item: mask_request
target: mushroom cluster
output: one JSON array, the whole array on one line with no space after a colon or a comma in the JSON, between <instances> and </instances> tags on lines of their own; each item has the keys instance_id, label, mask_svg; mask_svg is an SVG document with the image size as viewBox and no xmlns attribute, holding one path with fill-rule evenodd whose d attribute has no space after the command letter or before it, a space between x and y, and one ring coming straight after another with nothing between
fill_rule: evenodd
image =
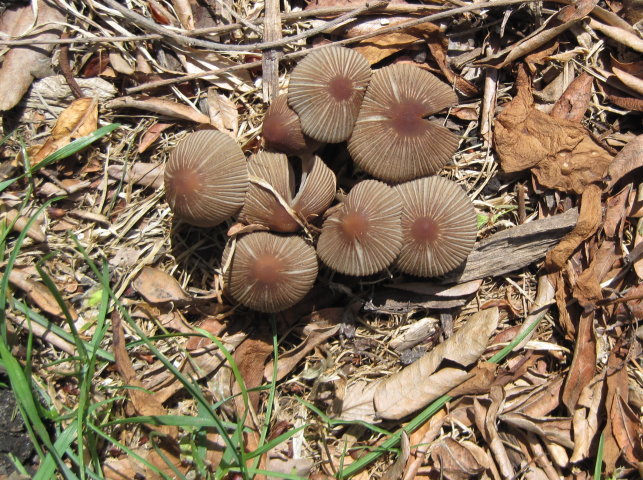
<instances>
[{"instance_id":1,"label":"mushroom cluster","mask_svg":"<svg viewBox=\"0 0 643 480\"><path fill-rule=\"evenodd\" d=\"M226 292L239 303L256 310L274 313L298 303L313 286L318 272L318 259L330 269L351 276L368 276L391 267L410 275L425 277L441 276L463 264L474 245L476 234L476 214L464 190L452 181L434 175L448 162L457 149L458 137L447 128L426 118L456 104L457 98L452 89L431 74L411 64L395 64L372 72L367 60L357 52L343 47L328 47L315 49L293 69L287 94L275 97L265 115L262 130L265 149L247 159L238 145L227 135L213 130L190 133L171 153L165 172L166 196L176 218L198 226L214 226L236 215L241 224L254 226L232 237L223 253L222 268ZM336 143L345 141L355 165L378 180L361 180L331 208L337 194L336 175L315 152L325 143Z\"/></svg>"}]
</instances>

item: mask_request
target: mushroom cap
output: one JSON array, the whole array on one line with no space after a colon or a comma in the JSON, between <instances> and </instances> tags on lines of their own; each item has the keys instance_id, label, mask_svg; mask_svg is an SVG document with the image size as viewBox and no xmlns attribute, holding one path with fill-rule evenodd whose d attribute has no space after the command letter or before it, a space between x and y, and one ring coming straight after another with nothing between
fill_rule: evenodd
<instances>
[{"instance_id":1,"label":"mushroom cap","mask_svg":"<svg viewBox=\"0 0 643 480\"><path fill-rule=\"evenodd\" d=\"M396 258L402 246L401 223L401 204L399 196L394 189L381 182L373 180L367 180L359 183L352 189L339 209L327 218L323 225L317 247L318 256L329 268L344 274L356 276L373 274L389 266Z\"/></svg>"},{"instance_id":2,"label":"mushroom cap","mask_svg":"<svg viewBox=\"0 0 643 480\"><path fill-rule=\"evenodd\" d=\"M247 162L241 149L231 137L218 131L205 130L188 134L172 151L166 166L164 176L166 198L175 216L188 223L204 227L217 225L237 213L243 205L248 184L248 173Z\"/></svg>"},{"instance_id":3,"label":"mushroom cap","mask_svg":"<svg viewBox=\"0 0 643 480\"><path fill-rule=\"evenodd\" d=\"M302 130L300 121L298 116L288 105L287 95L283 94L274 98L264 117L262 127L262 134L264 138L265 144L268 149L287 154L295 154L305 151L312 151L318 146L318 142L304 135Z\"/></svg>"},{"instance_id":4,"label":"mushroom cap","mask_svg":"<svg viewBox=\"0 0 643 480\"><path fill-rule=\"evenodd\" d=\"M458 148L458 137L448 129L424 118L457 103L457 97L450 87L428 72L409 64L396 64L378 70L374 73L367 91L348 146L349 151L356 164L374 177L393 182L405 181L436 173L448 162Z\"/></svg>"},{"instance_id":5,"label":"mushroom cap","mask_svg":"<svg viewBox=\"0 0 643 480\"><path fill-rule=\"evenodd\" d=\"M317 258L313 247L297 236L282 236L267 232L255 232L243 236L237 240L232 258L225 276L226 286L232 297L240 303L252 309L264 312L276 312L286 309L301 300L314 284L318 270ZM231 248L226 248L223 257L222 265L227 263Z\"/></svg>"},{"instance_id":6,"label":"mushroom cap","mask_svg":"<svg viewBox=\"0 0 643 480\"><path fill-rule=\"evenodd\" d=\"M254 223L268 226L271 230L281 232L293 232L300 229L300 221L310 221L324 211L333 200L336 189L336 179L334 174L319 157L314 157L311 165L303 169L303 177L298 194L293 198L295 186L294 174L288 159L284 154L261 152L251 157L248 163L250 182L244 206L240 214L240 221L250 224Z\"/></svg>"},{"instance_id":7,"label":"mushroom cap","mask_svg":"<svg viewBox=\"0 0 643 480\"><path fill-rule=\"evenodd\" d=\"M320 47L309 54L292 70L288 92L288 103L299 116L303 132L315 140L331 143L342 142L350 137L362 100L371 76L370 64L361 54L344 47Z\"/></svg>"},{"instance_id":8,"label":"mushroom cap","mask_svg":"<svg viewBox=\"0 0 643 480\"><path fill-rule=\"evenodd\" d=\"M462 188L454 182L441 177L428 177L401 184L395 187L402 200L402 212L401 219L403 238L402 248L396 263L400 270L408 274L425 277L440 276L454 269L464 262L473 248L476 238L476 214L472 203Z\"/></svg>"}]
</instances>

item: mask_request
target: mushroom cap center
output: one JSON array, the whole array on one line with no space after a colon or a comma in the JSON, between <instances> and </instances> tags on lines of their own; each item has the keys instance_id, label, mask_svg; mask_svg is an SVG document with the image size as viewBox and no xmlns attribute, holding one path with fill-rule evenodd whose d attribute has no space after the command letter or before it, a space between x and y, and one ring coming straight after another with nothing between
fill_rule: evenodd
<instances>
[{"instance_id":1,"label":"mushroom cap center","mask_svg":"<svg viewBox=\"0 0 643 480\"><path fill-rule=\"evenodd\" d=\"M175 172L172 178L170 185L173 191L173 196L177 198L191 197L202 188L202 182L199 173L195 169L187 168Z\"/></svg>"},{"instance_id":2,"label":"mushroom cap center","mask_svg":"<svg viewBox=\"0 0 643 480\"><path fill-rule=\"evenodd\" d=\"M341 75L339 75L334 77L329 81L328 86L328 90L332 98L338 102L345 101L351 98L353 93L353 83L351 79Z\"/></svg>"},{"instance_id":3,"label":"mushroom cap center","mask_svg":"<svg viewBox=\"0 0 643 480\"><path fill-rule=\"evenodd\" d=\"M413 240L420 243L433 243L440 237L440 228L438 223L430 217L419 217L413 223L410 232Z\"/></svg>"},{"instance_id":4,"label":"mushroom cap center","mask_svg":"<svg viewBox=\"0 0 643 480\"><path fill-rule=\"evenodd\" d=\"M351 241L363 237L369 230L369 222L367 217L364 213L356 212L345 214L341 221L341 229L346 238Z\"/></svg>"},{"instance_id":5,"label":"mushroom cap center","mask_svg":"<svg viewBox=\"0 0 643 480\"><path fill-rule=\"evenodd\" d=\"M290 132L285 122L286 120L282 115L272 115L266 117L263 124L262 131L263 136L270 142L281 142L288 138Z\"/></svg>"},{"instance_id":6,"label":"mushroom cap center","mask_svg":"<svg viewBox=\"0 0 643 480\"><path fill-rule=\"evenodd\" d=\"M266 285L274 285L281 281L283 276L283 266L282 261L272 254L264 254L257 257L251 269L252 278L257 282Z\"/></svg>"},{"instance_id":7,"label":"mushroom cap center","mask_svg":"<svg viewBox=\"0 0 643 480\"><path fill-rule=\"evenodd\" d=\"M419 102L412 100L404 100L394 103L390 108L390 125L395 132L402 136L420 136L426 129L424 118L427 109Z\"/></svg>"}]
</instances>

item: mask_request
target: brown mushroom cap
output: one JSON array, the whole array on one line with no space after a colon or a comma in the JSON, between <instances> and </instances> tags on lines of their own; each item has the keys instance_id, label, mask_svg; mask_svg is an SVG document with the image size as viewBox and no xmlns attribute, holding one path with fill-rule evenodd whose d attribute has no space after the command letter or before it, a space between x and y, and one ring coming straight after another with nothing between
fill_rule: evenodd
<instances>
[{"instance_id":1,"label":"brown mushroom cap","mask_svg":"<svg viewBox=\"0 0 643 480\"><path fill-rule=\"evenodd\" d=\"M359 183L352 189L339 209L327 218L323 225L321 234L318 241L317 250L320 259L333 270L349 275L368 275L378 272L390 265L396 258L402 245L400 214L401 214L401 204L399 196L394 189L381 182L373 180L367 180Z\"/></svg>"},{"instance_id":2,"label":"brown mushroom cap","mask_svg":"<svg viewBox=\"0 0 643 480\"><path fill-rule=\"evenodd\" d=\"M246 159L241 149L231 137L220 132L208 130L188 134L171 152L164 174L166 198L175 216L188 223L199 226L214 226L233 216L243 205L248 184L248 171Z\"/></svg>"},{"instance_id":3,"label":"brown mushroom cap","mask_svg":"<svg viewBox=\"0 0 643 480\"><path fill-rule=\"evenodd\" d=\"M457 149L458 139L449 129L424 118L457 103L457 97L450 87L428 72L409 64L396 64L377 70L374 74L366 94L352 135L348 144L349 152L357 165L375 177L392 182L406 181L435 173L447 163Z\"/></svg>"},{"instance_id":4,"label":"brown mushroom cap","mask_svg":"<svg viewBox=\"0 0 643 480\"><path fill-rule=\"evenodd\" d=\"M266 148L279 152L291 155L306 151L312 151L318 147L319 143L303 134L300 121L297 115L288 105L287 95L283 94L274 98L264 117L262 127L262 134L264 138Z\"/></svg>"},{"instance_id":5,"label":"brown mushroom cap","mask_svg":"<svg viewBox=\"0 0 643 480\"><path fill-rule=\"evenodd\" d=\"M371 76L370 64L361 54L344 47L321 47L308 54L294 69L291 75L288 92L288 103L299 116L304 133L314 139L325 142L336 143L348 139L355 123L365 91Z\"/></svg>"},{"instance_id":6,"label":"brown mushroom cap","mask_svg":"<svg viewBox=\"0 0 643 480\"><path fill-rule=\"evenodd\" d=\"M476 214L472 203L462 188L450 180L440 177L428 177L401 184L395 187L402 200L402 226L403 240L401 252L396 262L401 271L413 275L425 277L440 276L454 269L466 260L474 245L476 238Z\"/></svg>"},{"instance_id":7,"label":"brown mushroom cap","mask_svg":"<svg viewBox=\"0 0 643 480\"><path fill-rule=\"evenodd\" d=\"M254 223L267 226L272 230L280 232L293 232L299 230L302 221L311 221L328 207L334 198L336 187L335 175L323 162L319 157L314 157L310 166L304 165L303 177L298 194L293 198L295 185L293 171L286 156L282 154L261 152L251 157L248 164L251 181L244 206L239 216L241 221L250 224Z\"/></svg>"},{"instance_id":8,"label":"brown mushroom cap","mask_svg":"<svg viewBox=\"0 0 643 480\"><path fill-rule=\"evenodd\" d=\"M282 236L266 232L255 232L242 236L236 243L233 256L225 276L227 288L234 299L247 307L264 312L276 312L286 309L301 300L314 284L318 270L316 255L313 247L307 244L302 238L295 236ZM229 248L224 252L222 265L226 265L231 249Z\"/></svg>"}]
</instances>

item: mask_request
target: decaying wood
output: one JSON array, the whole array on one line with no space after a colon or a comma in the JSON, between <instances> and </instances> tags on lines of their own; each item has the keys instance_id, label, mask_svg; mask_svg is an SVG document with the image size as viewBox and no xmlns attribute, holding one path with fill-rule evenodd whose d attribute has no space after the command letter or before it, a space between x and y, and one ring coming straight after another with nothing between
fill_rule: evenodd
<instances>
[{"instance_id":1,"label":"decaying wood","mask_svg":"<svg viewBox=\"0 0 643 480\"><path fill-rule=\"evenodd\" d=\"M463 267L445 277L443 283L466 282L482 278L502 275L525 267L543 258L548 250L556 245L564 235L572 229L576 223L578 216L578 210L571 209L562 214L520 225L498 233L476 244Z\"/></svg>"}]
</instances>

